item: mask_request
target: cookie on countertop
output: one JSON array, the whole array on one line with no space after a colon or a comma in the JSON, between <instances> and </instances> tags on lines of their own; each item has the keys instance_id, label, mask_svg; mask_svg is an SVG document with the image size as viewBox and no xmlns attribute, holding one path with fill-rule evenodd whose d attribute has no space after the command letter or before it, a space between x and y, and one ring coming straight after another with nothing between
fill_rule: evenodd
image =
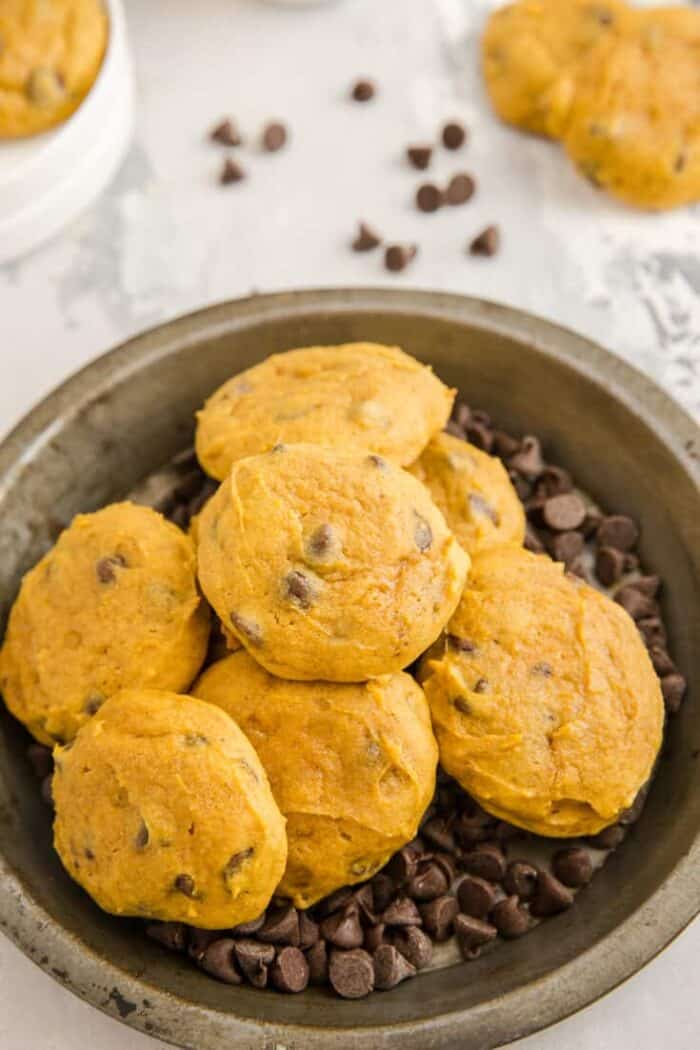
<instances>
[{"instance_id":1,"label":"cookie on countertop","mask_svg":"<svg viewBox=\"0 0 700 1050\"><path fill-rule=\"evenodd\" d=\"M64 121L74 112L89 92L98 74L106 48L109 30L107 14L102 0L3 0L0 4L0 140L34 135Z\"/></svg>"},{"instance_id":2,"label":"cookie on countertop","mask_svg":"<svg viewBox=\"0 0 700 1050\"><path fill-rule=\"evenodd\" d=\"M209 610L196 589L194 545L180 530L150 508L125 502L107 506L95 513L78 515L53 547L25 577L10 614L0 658L0 691L9 709L42 744L67 743L108 697L127 686L185 690L194 679L205 657L209 633Z\"/></svg>"},{"instance_id":3,"label":"cookie on countertop","mask_svg":"<svg viewBox=\"0 0 700 1050\"><path fill-rule=\"evenodd\" d=\"M416 462L409 467L410 472L426 486L460 544L470 554L485 547L511 543L522 544L525 536L525 517L521 502L501 461L470 444L447 433L442 433L433 438Z\"/></svg>"},{"instance_id":4,"label":"cookie on countertop","mask_svg":"<svg viewBox=\"0 0 700 1050\"><path fill-rule=\"evenodd\" d=\"M634 621L619 605L575 577L566 577L562 565L516 547L488 549L474 556L469 584L450 623L443 657L426 657L420 669L444 768L491 814L538 834L554 837L596 834L629 807L651 774L662 738L664 710L659 682Z\"/></svg>"},{"instance_id":5,"label":"cookie on countertop","mask_svg":"<svg viewBox=\"0 0 700 1050\"><path fill-rule=\"evenodd\" d=\"M70 746L56 749L53 794L56 810L53 841L66 870L104 910L113 914L182 922L209 929L221 929L255 919L270 902L286 863L285 822L272 796L267 776L251 744L231 718L218 708L193 698L160 691L131 689L115 694L80 732Z\"/></svg>"},{"instance_id":6,"label":"cookie on countertop","mask_svg":"<svg viewBox=\"0 0 700 1050\"><path fill-rule=\"evenodd\" d=\"M403 673L377 678L362 684L288 681L271 676L243 650L209 667L192 689L195 696L221 707L235 720L253 745L269 776L274 796L287 821L288 862L278 893L290 897L297 907L307 907L339 887L368 879L387 862L392 853L414 837L435 789L437 749L425 696L413 678Z\"/></svg>"},{"instance_id":7,"label":"cookie on countertop","mask_svg":"<svg viewBox=\"0 0 700 1050\"><path fill-rule=\"evenodd\" d=\"M265 454L239 461L202 512L199 526L198 571L201 588L223 622L266 669L282 678L356 682L403 669L434 641L458 604L470 562L423 485L406 472L373 453L343 452L316 445L282 445Z\"/></svg>"},{"instance_id":8,"label":"cookie on countertop","mask_svg":"<svg viewBox=\"0 0 700 1050\"><path fill-rule=\"evenodd\" d=\"M454 395L427 367L397 348L370 343L355 343L303 348L272 355L263 362L231 378L210 397L198 415L195 450L205 472L222 481L236 460L267 451L279 443L315 443L349 450L373 451L402 466L411 463L449 418Z\"/></svg>"}]
</instances>

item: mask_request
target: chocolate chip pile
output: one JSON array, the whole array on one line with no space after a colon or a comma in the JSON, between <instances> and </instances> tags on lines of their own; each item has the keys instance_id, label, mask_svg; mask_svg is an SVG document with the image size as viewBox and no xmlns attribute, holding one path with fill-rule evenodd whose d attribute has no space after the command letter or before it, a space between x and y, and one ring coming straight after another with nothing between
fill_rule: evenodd
<instances>
[{"instance_id":1,"label":"chocolate chip pile","mask_svg":"<svg viewBox=\"0 0 700 1050\"><path fill-rule=\"evenodd\" d=\"M199 968L222 982L297 994L311 984L329 986L340 997L351 999L394 987L423 969L476 958L498 940L519 938L543 920L572 907L577 892L589 882L610 851L619 846L642 811L649 784L618 823L585 840L543 839L488 815L455 782L440 771L436 794L415 839L396 853L381 871L363 885L341 888L305 911L277 897L258 919L227 930L211 931L171 922L148 923L146 933L165 948L188 955ZM447 431L502 459L528 515L527 548L547 552L592 584L607 589L635 620L659 677L668 714L677 713L687 686L668 652L666 632L657 599L662 584L658 576L643 574L636 551L640 528L630 516L604 515L576 490L569 472L545 461L537 437L516 438L494 426L488 414L457 402ZM165 472L160 486L151 478L140 493L184 529L218 486L199 469L193 452L178 456ZM47 803L51 803L51 750L33 742L27 750Z\"/></svg>"}]
</instances>

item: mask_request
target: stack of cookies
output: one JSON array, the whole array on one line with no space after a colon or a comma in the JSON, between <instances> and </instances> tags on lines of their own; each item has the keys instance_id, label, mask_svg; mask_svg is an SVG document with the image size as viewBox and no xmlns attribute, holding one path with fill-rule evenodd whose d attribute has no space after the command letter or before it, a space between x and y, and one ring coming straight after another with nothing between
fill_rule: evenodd
<instances>
[{"instance_id":1,"label":"stack of cookies","mask_svg":"<svg viewBox=\"0 0 700 1050\"><path fill-rule=\"evenodd\" d=\"M41 744L54 746L55 846L68 873L108 912L200 928L204 967L232 984L262 966L284 992L305 987L318 932L312 918L300 913L317 935L305 946L296 912L295 941L240 942L262 926L261 914L273 900L281 917L337 895L353 899L352 938L335 917L331 982L342 995L388 986L416 970L409 951L378 943L373 963L356 909L378 928L376 879L414 839L434 796L438 765L489 814L527 831L557 838L599 833L630 807L651 773L663 731L663 703L659 682L633 620L624 609L546 556L525 551L526 516L503 464L445 429L455 396L428 368L395 347L353 344L288 351L235 376L214 393L197 417L196 452L203 469L220 484L185 533L152 509L123 502L77 518L22 583L0 654L0 685L6 704Z\"/></svg>"}]
</instances>

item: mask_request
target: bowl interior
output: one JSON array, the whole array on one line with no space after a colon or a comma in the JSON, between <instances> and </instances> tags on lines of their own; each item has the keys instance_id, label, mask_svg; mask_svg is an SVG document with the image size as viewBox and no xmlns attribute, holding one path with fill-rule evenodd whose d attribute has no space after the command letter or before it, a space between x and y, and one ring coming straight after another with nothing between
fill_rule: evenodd
<instances>
[{"instance_id":1,"label":"bowl interior","mask_svg":"<svg viewBox=\"0 0 700 1050\"><path fill-rule=\"evenodd\" d=\"M214 308L144 335L82 372L35 411L0 449L0 631L22 576L74 514L119 498L192 441L193 414L208 394L227 377L273 352L295 346L361 340L396 343L431 365L440 376L506 428L542 436L550 459L568 468L605 509L633 514L642 524L641 553L645 566L665 580L663 603L673 656L691 683L691 699L668 727L667 742L645 812L625 843L568 912L472 964L426 974L386 995L379 993L360 1003L341 1002L316 989L291 998L219 985L142 937L127 923L102 914L62 870L50 846L50 820L25 757L26 735L3 708L0 722L0 921L27 952L80 994L132 1023L172 1040L206 1049L225 1033L229 1046L264 1045L248 1041L259 1019L294 1041L296 1026L305 1026L303 1047L356 1046L368 1027L379 1026L375 1045L484 1047L502 1042L562 1016L616 984L663 946L700 907L698 879L690 870L700 828L700 794L697 790L700 716L692 697L698 690L700 503L695 465L682 446L698 437L692 422L640 376L583 340L523 315L467 300L423 294L330 292L260 298ZM646 912L660 916L651 934L641 919Z\"/></svg>"}]
</instances>

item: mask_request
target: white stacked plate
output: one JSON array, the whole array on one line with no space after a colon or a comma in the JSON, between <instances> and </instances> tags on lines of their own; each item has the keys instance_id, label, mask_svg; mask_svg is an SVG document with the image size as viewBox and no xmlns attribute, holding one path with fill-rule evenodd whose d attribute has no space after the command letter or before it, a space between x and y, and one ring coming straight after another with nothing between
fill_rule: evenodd
<instances>
[{"instance_id":1,"label":"white stacked plate","mask_svg":"<svg viewBox=\"0 0 700 1050\"><path fill-rule=\"evenodd\" d=\"M0 263L19 258L50 237L90 205L111 179L125 154L131 138L133 119L133 96L132 73L121 0L104 0L109 16L109 38L104 61L92 89L76 112L64 123L44 133L27 139L0 141Z\"/></svg>"}]
</instances>

